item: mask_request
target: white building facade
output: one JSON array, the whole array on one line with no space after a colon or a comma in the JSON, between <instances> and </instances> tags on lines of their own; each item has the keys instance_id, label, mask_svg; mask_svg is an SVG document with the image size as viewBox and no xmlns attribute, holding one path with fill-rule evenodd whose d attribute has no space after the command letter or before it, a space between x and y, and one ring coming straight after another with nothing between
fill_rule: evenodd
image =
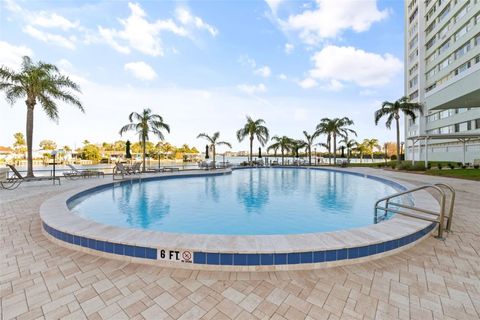
<instances>
[{"instance_id":1,"label":"white building facade","mask_svg":"<svg viewBox=\"0 0 480 320\"><path fill-rule=\"evenodd\" d=\"M424 136L444 134L479 134L467 142L465 148L466 161L471 163L476 159L480 159L480 108L480 0L405 0L405 95L413 102L422 103L425 107L423 116L419 116L415 122L410 119L405 119L405 154L407 160L425 160L425 151L428 150L428 159L432 161L450 161L461 162L463 157L463 144L454 139L444 140L429 140L426 149ZM412 143L416 142L415 151Z\"/></svg>"}]
</instances>

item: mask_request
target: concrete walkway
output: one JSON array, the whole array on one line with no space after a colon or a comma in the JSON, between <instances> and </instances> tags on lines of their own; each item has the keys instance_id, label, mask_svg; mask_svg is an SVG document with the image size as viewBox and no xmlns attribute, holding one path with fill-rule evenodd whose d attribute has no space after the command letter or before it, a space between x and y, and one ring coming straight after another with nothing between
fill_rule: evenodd
<instances>
[{"instance_id":1,"label":"concrete walkway","mask_svg":"<svg viewBox=\"0 0 480 320\"><path fill-rule=\"evenodd\" d=\"M209 319L468 319L480 319L480 182L467 181L363 168L357 171L405 180L414 184L444 182L451 184L457 191L457 203L452 233L443 241L429 238L413 248L393 256L366 263L311 271L248 273L209 272L162 268L120 262L62 248L50 242L41 233L38 211L40 205L46 198L89 181L62 182L62 187L54 186L47 182L25 184L15 191L0 190L0 319Z\"/></svg>"}]
</instances>

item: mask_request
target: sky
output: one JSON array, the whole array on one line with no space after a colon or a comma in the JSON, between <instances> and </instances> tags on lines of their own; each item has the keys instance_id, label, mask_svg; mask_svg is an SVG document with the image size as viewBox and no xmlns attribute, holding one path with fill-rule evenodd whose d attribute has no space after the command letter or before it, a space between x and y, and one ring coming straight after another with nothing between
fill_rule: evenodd
<instances>
[{"instance_id":1,"label":"sky","mask_svg":"<svg viewBox=\"0 0 480 320\"><path fill-rule=\"evenodd\" d=\"M35 110L34 149L42 139L52 139L60 146L80 147L85 139L95 143L122 139L139 140L135 133L119 135L119 129L128 122L128 115L133 111L141 112L143 108L150 108L170 125L171 133L166 135L166 141L176 145L186 143L202 149L206 142L196 138L198 134L220 132L221 139L232 143L234 150L248 150L248 139L239 144L234 133L244 125L246 115L264 119L271 135L284 135L301 139L303 130L312 133L322 117L348 117L354 121L359 140L376 137L382 142L395 140L394 131L373 123L373 113L385 100L392 101L403 96L403 0L322 0L308 1L264 0L135 1L38 1L0 0L0 64L17 71L23 55L28 55L34 60L56 64L62 72L80 85L82 92L79 97L85 109L84 114L73 106L58 102L60 117L58 123L48 119L38 103ZM11 106L6 100L4 93L0 91L0 145L12 145L14 132L25 132L26 108L23 99ZM325 142L326 137L319 137L318 142ZM151 142L159 141L152 135Z\"/></svg>"}]
</instances>

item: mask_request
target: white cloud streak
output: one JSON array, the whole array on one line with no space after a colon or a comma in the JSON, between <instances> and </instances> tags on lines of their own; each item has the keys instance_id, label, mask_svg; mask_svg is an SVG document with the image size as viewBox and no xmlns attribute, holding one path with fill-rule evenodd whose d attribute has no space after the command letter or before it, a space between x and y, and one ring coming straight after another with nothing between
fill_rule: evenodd
<instances>
[{"instance_id":1,"label":"white cloud streak","mask_svg":"<svg viewBox=\"0 0 480 320\"><path fill-rule=\"evenodd\" d=\"M145 81L149 81L154 80L157 76L156 72L154 70L151 66L146 63L142 61L137 61L139 62L131 62L124 65L124 69L129 72L135 77L141 80Z\"/></svg>"},{"instance_id":2,"label":"white cloud streak","mask_svg":"<svg viewBox=\"0 0 480 320\"><path fill-rule=\"evenodd\" d=\"M21 64L23 56L33 56L33 51L29 48L25 46L16 46L4 41L0 41L0 65L3 65L11 69L15 70L19 68Z\"/></svg>"}]
</instances>

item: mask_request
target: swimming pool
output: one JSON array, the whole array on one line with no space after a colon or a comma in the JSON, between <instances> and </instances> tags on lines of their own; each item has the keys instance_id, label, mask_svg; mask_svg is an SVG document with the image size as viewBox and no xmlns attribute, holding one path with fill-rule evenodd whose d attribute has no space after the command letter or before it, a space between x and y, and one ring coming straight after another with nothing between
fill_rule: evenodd
<instances>
[{"instance_id":1,"label":"swimming pool","mask_svg":"<svg viewBox=\"0 0 480 320\"><path fill-rule=\"evenodd\" d=\"M365 177L361 175L331 170L320 170L288 168L255 168L235 170L230 174L172 178L111 185L75 198L68 203L69 209L81 217L104 224L119 227L177 233L197 234L252 235L298 234L343 230L371 225L374 221L373 206L377 199L398 191L398 185Z\"/></svg>"}]
</instances>

